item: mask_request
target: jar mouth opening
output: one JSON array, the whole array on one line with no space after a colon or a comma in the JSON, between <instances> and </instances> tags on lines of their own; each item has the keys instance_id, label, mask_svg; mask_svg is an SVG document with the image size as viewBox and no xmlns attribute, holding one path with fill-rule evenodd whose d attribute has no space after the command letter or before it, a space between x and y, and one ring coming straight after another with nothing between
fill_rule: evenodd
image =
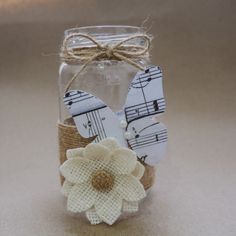
<instances>
[{"instance_id":1,"label":"jar mouth opening","mask_svg":"<svg viewBox=\"0 0 236 236\"><path fill-rule=\"evenodd\" d=\"M96 36L97 35L111 35L128 34L143 33L144 31L142 27L133 26L125 25L100 25L96 26L90 26L78 27L70 28L64 31L64 36L67 36L73 33L84 33Z\"/></svg>"},{"instance_id":2,"label":"jar mouth opening","mask_svg":"<svg viewBox=\"0 0 236 236\"><path fill-rule=\"evenodd\" d=\"M128 38L133 35L137 34L141 34L145 33L143 28L141 27L125 25L101 25L99 26L88 26L82 27L72 28L65 30L64 37L66 37L72 34L79 34L77 33L87 34L91 36L99 43L104 44L108 44L113 45L122 41ZM86 38L80 37L76 37L76 36L69 42L68 46L72 47L83 46L92 46L95 44L89 40ZM135 45L141 45L141 46L145 43L143 39L141 38L135 38L137 39L133 39L128 42L126 42L126 44Z\"/></svg>"}]
</instances>

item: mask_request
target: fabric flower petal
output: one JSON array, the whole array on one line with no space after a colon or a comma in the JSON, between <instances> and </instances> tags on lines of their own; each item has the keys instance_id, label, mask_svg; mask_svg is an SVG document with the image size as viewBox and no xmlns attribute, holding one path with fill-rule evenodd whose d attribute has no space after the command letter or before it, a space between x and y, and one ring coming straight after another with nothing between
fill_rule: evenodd
<instances>
[{"instance_id":1,"label":"fabric flower petal","mask_svg":"<svg viewBox=\"0 0 236 236\"><path fill-rule=\"evenodd\" d=\"M93 206L97 196L97 192L95 192L92 188L91 184L88 182L84 182L86 183L78 184L74 185L71 190L68 197L67 205L67 209L72 212L76 213L78 212L82 212L87 210Z\"/></svg>"},{"instance_id":2,"label":"fabric flower petal","mask_svg":"<svg viewBox=\"0 0 236 236\"><path fill-rule=\"evenodd\" d=\"M84 148L76 148L74 149L68 149L66 152L67 159L68 159L76 157L83 157L84 155L83 151L84 153Z\"/></svg>"},{"instance_id":3,"label":"fabric flower petal","mask_svg":"<svg viewBox=\"0 0 236 236\"><path fill-rule=\"evenodd\" d=\"M138 202L129 202L124 200L123 203L123 211L133 213L133 212L137 212L139 208L138 206Z\"/></svg>"},{"instance_id":4,"label":"fabric flower petal","mask_svg":"<svg viewBox=\"0 0 236 236\"><path fill-rule=\"evenodd\" d=\"M118 142L117 142L115 138L108 138L104 139L99 143L106 147L110 149L108 150L114 150L120 148L120 146Z\"/></svg>"},{"instance_id":5,"label":"fabric flower petal","mask_svg":"<svg viewBox=\"0 0 236 236\"><path fill-rule=\"evenodd\" d=\"M120 149L116 149L112 154L112 167L113 167L116 174L129 174L135 169L137 161L136 153L133 151L129 149L125 148L118 148Z\"/></svg>"},{"instance_id":6,"label":"fabric flower petal","mask_svg":"<svg viewBox=\"0 0 236 236\"><path fill-rule=\"evenodd\" d=\"M121 195L122 199L123 199L127 201L138 201L142 199L146 196L146 193L143 186L137 178L131 175L121 175L116 177L116 191Z\"/></svg>"},{"instance_id":7,"label":"fabric flower petal","mask_svg":"<svg viewBox=\"0 0 236 236\"><path fill-rule=\"evenodd\" d=\"M110 152L108 148L100 144L94 143L90 143L85 147L84 154L85 157L92 160L107 161L111 160L110 159Z\"/></svg>"},{"instance_id":8,"label":"fabric flower petal","mask_svg":"<svg viewBox=\"0 0 236 236\"><path fill-rule=\"evenodd\" d=\"M106 223L110 225L111 225L118 219L121 214L122 204L122 200L118 193L113 191L108 192L110 193L99 193L97 198L95 202L95 208L96 212L101 219Z\"/></svg>"},{"instance_id":9,"label":"fabric flower petal","mask_svg":"<svg viewBox=\"0 0 236 236\"><path fill-rule=\"evenodd\" d=\"M95 225L98 224L102 222L102 219L99 217L94 208L91 208L86 211L86 216L90 222L90 223Z\"/></svg>"},{"instance_id":10,"label":"fabric flower petal","mask_svg":"<svg viewBox=\"0 0 236 236\"><path fill-rule=\"evenodd\" d=\"M133 172L132 171L132 176L133 174L136 178L141 179L145 171L145 167L138 161L137 160L136 166Z\"/></svg>"},{"instance_id":11,"label":"fabric flower petal","mask_svg":"<svg viewBox=\"0 0 236 236\"><path fill-rule=\"evenodd\" d=\"M90 169L91 169L90 165L90 161L86 159L78 158L73 158L64 162L60 167L61 174L65 177L66 180L73 183L80 183L88 180L90 176L91 173Z\"/></svg>"},{"instance_id":12,"label":"fabric flower petal","mask_svg":"<svg viewBox=\"0 0 236 236\"><path fill-rule=\"evenodd\" d=\"M65 180L63 184L61 189L61 193L65 196L68 197L69 194L71 190L74 185L74 184L66 180Z\"/></svg>"}]
</instances>

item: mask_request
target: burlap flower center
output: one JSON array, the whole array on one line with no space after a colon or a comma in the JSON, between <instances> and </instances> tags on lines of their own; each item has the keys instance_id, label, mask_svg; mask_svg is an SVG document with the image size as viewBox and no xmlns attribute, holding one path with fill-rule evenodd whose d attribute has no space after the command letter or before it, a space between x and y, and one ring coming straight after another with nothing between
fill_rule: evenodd
<instances>
[{"instance_id":1,"label":"burlap flower center","mask_svg":"<svg viewBox=\"0 0 236 236\"><path fill-rule=\"evenodd\" d=\"M96 189L98 191L110 191L112 189L114 182L114 176L109 172L105 170L97 170L97 171L93 173L91 183L94 189Z\"/></svg>"}]
</instances>

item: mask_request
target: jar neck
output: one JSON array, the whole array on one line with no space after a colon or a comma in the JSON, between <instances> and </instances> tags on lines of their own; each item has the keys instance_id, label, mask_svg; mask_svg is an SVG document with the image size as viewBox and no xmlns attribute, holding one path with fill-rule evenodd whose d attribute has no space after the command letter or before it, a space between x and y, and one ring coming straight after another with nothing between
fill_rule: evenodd
<instances>
[{"instance_id":1,"label":"jar neck","mask_svg":"<svg viewBox=\"0 0 236 236\"><path fill-rule=\"evenodd\" d=\"M143 29L139 27L127 26L118 26L105 25L103 26L89 26L85 27L73 28L69 29L64 32L64 36L67 37L68 35L82 33L82 34L86 34L92 37L99 43L105 45L110 44L108 45L113 45L126 39L135 34L140 34L144 33ZM69 46L73 47L80 46L92 46L93 44L91 41L85 38L78 37L77 39L76 37L70 42ZM138 38L131 40L125 44L130 45L128 44L139 46L143 46L144 42L141 38Z\"/></svg>"}]
</instances>

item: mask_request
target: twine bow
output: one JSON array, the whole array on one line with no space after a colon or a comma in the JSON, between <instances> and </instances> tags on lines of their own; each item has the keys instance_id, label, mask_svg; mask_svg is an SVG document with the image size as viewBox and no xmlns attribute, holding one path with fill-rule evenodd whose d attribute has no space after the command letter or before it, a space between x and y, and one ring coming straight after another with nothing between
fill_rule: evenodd
<instances>
[{"instance_id":1,"label":"twine bow","mask_svg":"<svg viewBox=\"0 0 236 236\"><path fill-rule=\"evenodd\" d=\"M74 81L78 76L87 66L91 62L95 60L104 60L106 59L111 60L115 60L124 61L133 66L141 70L145 69L143 66L136 62L139 59L145 58L150 48L151 42L151 38L146 34L136 34L129 37L113 45L107 44L101 44L93 37L87 34L77 33L67 35L64 39L60 55L62 60L68 63L73 63L80 62L84 64L79 71L74 75L68 83L64 91L67 92ZM87 45L72 47L68 45L72 39L77 39L79 38L83 38L87 39L94 44L86 46ZM139 39L139 38L144 40L144 46L137 45L133 44L124 44L134 39Z\"/></svg>"}]
</instances>

